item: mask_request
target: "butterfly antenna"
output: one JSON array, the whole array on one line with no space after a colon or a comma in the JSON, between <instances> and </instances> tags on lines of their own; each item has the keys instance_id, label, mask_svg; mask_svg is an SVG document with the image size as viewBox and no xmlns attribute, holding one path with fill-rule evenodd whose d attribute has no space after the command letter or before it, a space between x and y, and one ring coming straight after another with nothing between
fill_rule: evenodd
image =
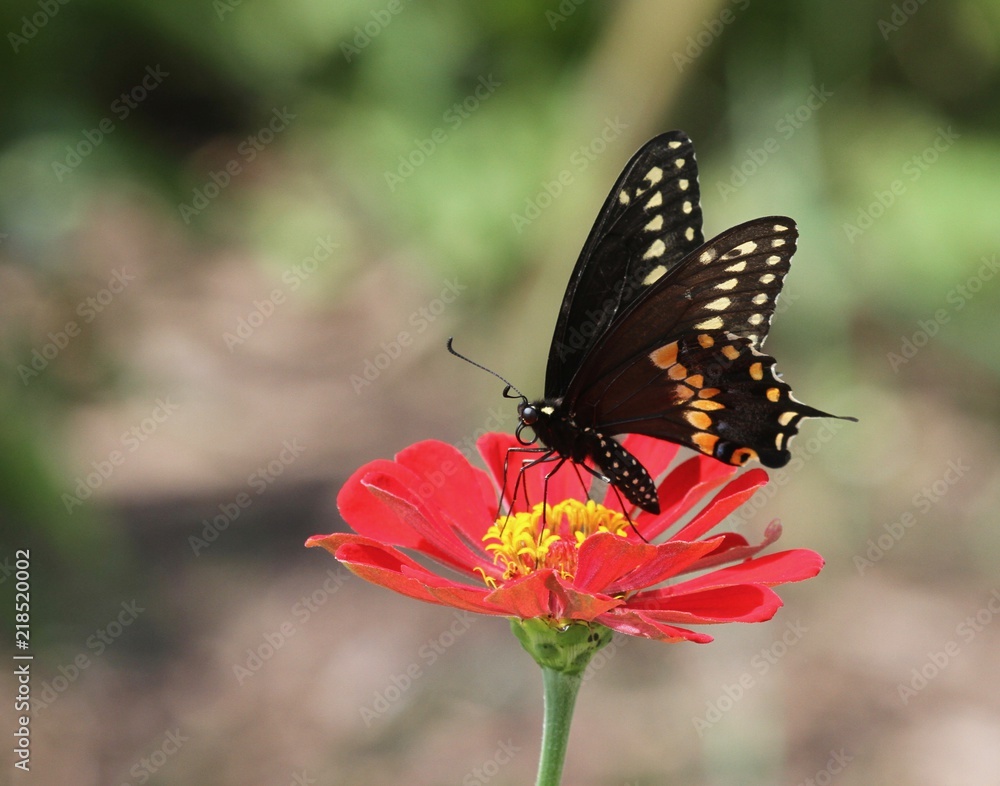
<instances>
[{"instance_id":1,"label":"butterfly antenna","mask_svg":"<svg viewBox=\"0 0 1000 786\"><path fill-rule=\"evenodd\" d=\"M512 390L518 395L516 396L526 402L528 398L510 382L496 372L476 362L456 351L453 347L453 337L449 337L446 343L448 351L455 356L489 373L504 382L506 386L503 396L507 397L508 392Z\"/></svg>"}]
</instances>

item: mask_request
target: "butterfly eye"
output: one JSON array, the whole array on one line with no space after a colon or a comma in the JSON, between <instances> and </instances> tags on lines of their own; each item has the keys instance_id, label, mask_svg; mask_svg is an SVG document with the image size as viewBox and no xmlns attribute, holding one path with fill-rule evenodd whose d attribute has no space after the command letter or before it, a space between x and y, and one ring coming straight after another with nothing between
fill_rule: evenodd
<instances>
[{"instance_id":1,"label":"butterfly eye","mask_svg":"<svg viewBox=\"0 0 1000 786\"><path fill-rule=\"evenodd\" d=\"M518 409L519 418L522 424L530 427L536 424L540 417L539 410L534 406L530 404L522 404Z\"/></svg>"}]
</instances>

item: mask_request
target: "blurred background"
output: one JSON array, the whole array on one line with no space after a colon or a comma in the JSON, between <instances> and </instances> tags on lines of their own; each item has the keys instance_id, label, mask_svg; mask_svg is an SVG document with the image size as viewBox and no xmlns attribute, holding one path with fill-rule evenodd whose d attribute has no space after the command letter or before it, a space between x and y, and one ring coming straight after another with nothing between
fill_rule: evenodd
<instances>
[{"instance_id":1,"label":"blurred background","mask_svg":"<svg viewBox=\"0 0 1000 786\"><path fill-rule=\"evenodd\" d=\"M457 615L366 585L303 540L341 527L334 495L354 468L426 437L449 441L468 453L482 430L513 430L516 410L495 379L446 355L444 340L539 395L552 328L568 275L604 196L631 153L656 132L682 127L697 144L706 236L762 214L792 215L802 234L768 346L801 400L862 422L807 422L793 447L797 458L730 524L751 537L776 517L786 526L781 546L816 548L828 561L819 579L781 590L786 605L770 624L718 628L710 646L618 641L598 659L577 705L566 784L1000 784L998 508L1000 497L997 184L1000 178L1000 2L840 1L450 3L211 0L167 4L9 0L0 10L6 78L0 82L0 397L3 620L12 631L16 553L31 551L32 771L11 778L45 784L521 784L533 780L541 717L541 675L500 620ZM9 668L1 679L8 734L16 685ZM0 761L11 772L15 756L5 744Z\"/></svg>"}]
</instances>

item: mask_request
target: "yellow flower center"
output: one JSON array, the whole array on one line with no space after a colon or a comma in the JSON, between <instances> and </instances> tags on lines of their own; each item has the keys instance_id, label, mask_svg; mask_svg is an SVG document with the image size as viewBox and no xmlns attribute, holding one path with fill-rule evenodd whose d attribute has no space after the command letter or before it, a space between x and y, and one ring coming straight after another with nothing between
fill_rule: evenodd
<instances>
[{"instance_id":1,"label":"yellow flower center","mask_svg":"<svg viewBox=\"0 0 1000 786\"><path fill-rule=\"evenodd\" d=\"M564 578L572 578L576 571L579 545L588 537L598 532L610 532L621 537L626 537L630 523L622 513L611 510L590 500L585 503L573 498L554 505L539 503L530 511L501 516L483 537L486 550L493 553L494 564L503 567L503 580L507 581L547 568L557 569ZM483 576L489 586L496 586L495 579Z\"/></svg>"}]
</instances>

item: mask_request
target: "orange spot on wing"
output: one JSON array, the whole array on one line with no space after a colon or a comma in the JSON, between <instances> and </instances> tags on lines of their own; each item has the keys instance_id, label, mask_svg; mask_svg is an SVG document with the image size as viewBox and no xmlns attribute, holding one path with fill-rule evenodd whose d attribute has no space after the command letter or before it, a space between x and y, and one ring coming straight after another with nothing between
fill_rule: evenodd
<instances>
[{"instance_id":1,"label":"orange spot on wing","mask_svg":"<svg viewBox=\"0 0 1000 786\"><path fill-rule=\"evenodd\" d=\"M677 342L673 342L653 351L649 356L654 365L662 369L666 369L676 364L677 359L678 347Z\"/></svg>"}]
</instances>

